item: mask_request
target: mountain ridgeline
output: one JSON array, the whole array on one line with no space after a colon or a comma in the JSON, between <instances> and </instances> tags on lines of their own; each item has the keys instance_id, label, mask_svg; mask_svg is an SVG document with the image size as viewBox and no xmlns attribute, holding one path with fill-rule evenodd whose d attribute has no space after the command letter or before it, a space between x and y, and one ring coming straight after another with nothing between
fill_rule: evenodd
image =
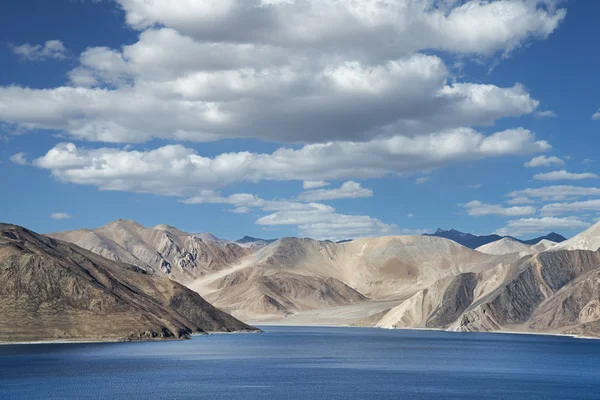
<instances>
[{"instance_id":1,"label":"mountain ridgeline","mask_svg":"<svg viewBox=\"0 0 600 400\"><path fill-rule=\"evenodd\" d=\"M72 244L52 239L14 225L0 224L0 318L0 341L78 340L119 341L170 339L188 338L191 334L218 332L251 331L256 330L209 304L197 293L172 280L139 267L110 260Z\"/></svg>"},{"instance_id":2,"label":"mountain ridgeline","mask_svg":"<svg viewBox=\"0 0 600 400\"><path fill-rule=\"evenodd\" d=\"M567 240L565 237L553 232L545 236L540 237L528 240L523 240L508 236L502 236L494 234L492 235L485 235L479 236L461 232L453 229L449 230L438 229L434 234L423 234L426 236L431 236L442 237L456 242L466 247L473 249L492 243L505 238L511 239L526 245L534 245L543 240L548 240L552 242L559 243Z\"/></svg>"},{"instance_id":3,"label":"mountain ridgeline","mask_svg":"<svg viewBox=\"0 0 600 400\"><path fill-rule=\"evenodd\" d=\"M50 234L49 236L56 239L70 242L110 259L135 265L170 277L182 283L191 282L200 277L220 270L236 262L250 254L251 250L231 242L223 241L208 233L190 234L168 225L160 225L150 228L146 228L134 221L118 220L97 229L91 230L87 229Z\"/></svg>"},{"instance_id":4,"label":"mountain ridgeline","mask_svg":"<svg viewBox=\"0 0 600 400\"><path fill-rule=\"evenodd\" d=\"M236 241L236 243L241 244L254 243L259 242L263 242L268 244L276 241L276 239L264 239L247 236L244 236L244 237Z\"/></svg>"},{"instance_id":5,"label":"mountain ridgeline","mask_svg":"<svg viewBox=\"0 0 600 400\"><path fill-rule=\"evenodd\" d=\"M51 237L72 242L102 256L96 256L77 247L47 238L42 238L55 246L66 247L106 269L123 285L152 298L154 306L162 305L160 317L145 325L129 314L122 314L140 327L126 337L161 335L186 335L193 331L212 329L239 330L252 329L240 322L309 325L355 325L385 328L435 328L459 331L532 332L600 336L600 223L567 241L555 234L527 242L505 237L472 249L455 241L433 235L362 238L337 243L303 238L283 238L275 241L247 238L239 243L223 240L206 233L199 234L187 233L166 225L146 228L132 221L119 220L98 229L51 234ZM190 314L196 307L205 310L222 310L211 319ZM55 298L68 298L68 304L76 304L72 299L80 290L64 289ZM64 250L51 260L57 264L62 257L72 264L74 256ZM46 327L59 327L52 335L65 331L55 318L45 323ZM7 272L3 279L22 285L23 279ZM99 309L116 317L122 312L104 305ZM96 308L89 306L86 310L94 326ZM185 293L185 300L171 300L174 292ZM74 316L67 319L83 325L88 319ZM61 302L54 315L61 315L63 309L73 313ZM25 289L21 288L10 293L13 297ZM55 282L52 276L37 280ZM31 263L20 272L25 276ZM122 287L111 283L110 289Z\"/></svg>"}]
</instances>

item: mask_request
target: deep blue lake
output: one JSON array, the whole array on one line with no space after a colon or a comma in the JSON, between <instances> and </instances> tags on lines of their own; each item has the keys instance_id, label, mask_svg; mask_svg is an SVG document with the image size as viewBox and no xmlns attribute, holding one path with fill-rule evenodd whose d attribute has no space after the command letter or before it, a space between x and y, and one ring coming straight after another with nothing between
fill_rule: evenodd
<instances>
[{"instance_id":1,"label":"deep blue lake","mask_svg":"<svg viewBox=\"0 0 600 400\"><path fill-rule=\"evenodd\" d=\"M192 340L177 342L94 344L53 344L0 346L0 399L193 399L446 399L600 399L600 341L559 337L497 334L471 334L425 331L409 331L350 328L263 327L265 334L220 335L196 337Z\"/></svg>"}]
</instances>

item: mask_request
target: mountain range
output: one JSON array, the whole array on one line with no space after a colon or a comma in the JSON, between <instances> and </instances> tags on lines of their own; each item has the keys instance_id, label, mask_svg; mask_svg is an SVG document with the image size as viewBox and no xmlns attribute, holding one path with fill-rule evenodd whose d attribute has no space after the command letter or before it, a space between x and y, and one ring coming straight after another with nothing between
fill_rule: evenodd
<instances>
[{"instance_id":1,"label":"mountain range","mask_svg":"<svg viewBox=\"0 0 600 400\"><path fill-rule=\"evenodd\" d=\"M500 240L504 238L508 238L526 245L534 245L543 240L548 240L556 243L560 243L568 239L554 232L547 235L528 240L523 240L508 236L501 236L496 234L479 236L461 232L453 229L449 230L438 229L434 234L423 234L426 236L432 236L441 237L452 240L468 248L475 249L484 245Z\"/></svg>"},{"instance_id":2,"label":"mountain range","mask_svg":"<svg viewBox=\"0 0 600 400\"><path fill-rule=\"evenodd\" d=\"M52 239L14 225L0 224L0 324L0 341L75 340L129 341L185 338L192 334L215 332L252 331L256 330L207 303L199 294L172 280L139 267L110 260L72 244Z\"/></svg>"},{"instance_id":3,"label":"mountain range","mask_svg":"<svg viewBox=\"0 0 600 400\"><path fill-rule=\"evenodd\" d=\"M209 234L187 233L166 224L147 228L133 221L119 220L97 229L73 231L40 236L18 227L9 227L0 246L1 277L13 289L7 293L0 292L0 302L5 310L14 308L11 297L23 291L23 282L40 263L52 266L65 263L81 275L89 274L88 264L92 263L120 282L104 286L111 290L125 286L165 308L160 313L173 313L173 291L186 293L186 312L197 308L218 307L218 321L228 322L208 328L178 311L169 318L152 316L157 323L141 326L127 337L153 336L165 332L176 337L200 330L247 330L252 328L239 322L311 325L354 325L387 328L432 328L462 331L518 331L600 336L600 223L569 240L559 243L545 239L524 242L506 236L472 249L455 241L431 235L364 238L339 243L302 238L284 238L254 246L245 245L259 241L251 238L238 243L221 240ZM27 286L30 298L19 306L19 316L12 317L11 324L34 319L40 309L46 310L46 297L38 301L37 308L28 308L40 287L58 279L46 272ZM69 309L81 292L68 286L54 296L66 302L49 308L55 316ZM113 313L112 308L96 307L95 294L86 297L84 309L95 327L97 319L93 312ZM14 257L14 247L34 248L39 258L34 264L23 261L28 253ZM58 332L41 330L51 337L82 337L93 331L68 331L62 336ZM78 310L70 320L76 326L86 322ZM48 319L44 326L54 328L57 319ZM101 337L115 337L103 331ZM107 279L93 278L103 284ZM166 284L177 285L164 290Z\"/></svg>"},{"instance_id":4,"label":"mountain range","mask_svg":"<svg viewBox=\"0 0 600 400\"><path fill-rule=\"evenodd\" d=\"M254 243L258 242L271 243L277 240L275 239L269 239L269 240L258 238L248 236L244 236L244 237L236 241L236 243L241 244Z\"/></svg>"}]
</instances>

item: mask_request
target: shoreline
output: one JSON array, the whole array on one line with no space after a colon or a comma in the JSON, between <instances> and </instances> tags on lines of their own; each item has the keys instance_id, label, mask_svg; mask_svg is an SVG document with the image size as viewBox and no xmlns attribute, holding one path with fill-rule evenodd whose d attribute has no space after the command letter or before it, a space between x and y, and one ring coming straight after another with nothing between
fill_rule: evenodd
<instances>
[{"instance_id":1,"label":"shoreline","mask_svg":"<svg viewBox=\"0 0 600 400\"><path fill-rule=\"evenodd\" d=\"M264 331L258 329L255 331L249 330L226 332L220 332L218 331L212 332L194 333L189 335L189 337L179 338L170 338L142 340L129 340L116 338L114 339L54 339L44 340L22 341L0 341L0 346L21 345L33 345L56 344L98 344L121 343L142 343L165 342L174 342L190 340L194 337L199 337L217 335L230 335L245 334L264 333Z\"/></svg>"},{"instance_id":2,"label":"shoreline","mask_svg":"<svg viewBox=\"0 0 600 400\"><path fill-rule=\"evenodd\" d=\"M560 333L542 332L507 331L488 331L468 332L448 330L440 328L384 328L372 326L331 325L299 325L289 324L267 323L255 323L252 325L268 327L293 327L316 328L344 328L385 330L396 331L430 331L463 334L484 334L507 335L518 335L541 336L563 337L576 339L589 340L600 340L600 337Z\"/></svg>"},{"instance_id":3,"label":"shoreline","mask_svg":"<svg viewBox=\"0 0 600 400\"><path fill-rule=\"evenodd\" d=\"M463 334L479 334L512 335L545 336L569 338L584 340L600 340L600 337L559 333L541 332L505 331L496 331L466 332L447 330L439 328L382 328L371 326L325 325L299 325L271 323L254 323L254 326L290 328L340 328L363 329L376 329L395 331L430 331ZM269 332L260 329L256 331L218 332L198 333L190 335L190 338L174 339L149 340L129 341L131 340L110 339L105 340L95 339L65 339L47 340L25 341L18 341L12 342L0 341L0 346L21 345L69 344L97 344L120 343L142 343L183 341L198 337L217 335L256 334Z\"/></svg>"},{"instance_id":4,"label":"shoreline","mask_svg":"<svg viewBox=\"0 0 600 400\"><path fill-rule=\"evenodd\" d=\"M56 340L48 340L26 341L18 341L12 342L0 341L0 346L21 345L33 345L56 344L88 344L111 343L131 343L123 340L105 340L83 339L79 340L75 339L70 340L62 339L58 339Z\"/></svg>"}]
</instances>

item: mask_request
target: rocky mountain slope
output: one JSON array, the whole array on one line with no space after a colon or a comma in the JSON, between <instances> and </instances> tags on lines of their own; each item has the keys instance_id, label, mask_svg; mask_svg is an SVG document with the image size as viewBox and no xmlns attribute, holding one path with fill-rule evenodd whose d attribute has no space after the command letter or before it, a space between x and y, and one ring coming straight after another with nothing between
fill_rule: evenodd
<instances>
[{"instance_id":1,"label":"rocky mountain slope","mask_svg":"<svg viewBox=\"0 0 600 400\"><path fill-rule=\"evenodd\" d=\"M595 278L597 274L591 273L600 267L600 253L585 251L560 251L556 252L545 252L523 260L512 268L506 280L501 287L487 294L471 305L452 325L452 329L463 331L492 331L507 330L589 334L596 336L600 335L600 331L589 329L586 325L598 320L600 316L596 314L593 292L600 284Z\"/></svg>"},{"instance_id":2,"label":"rocky mountain slope","mask_svg":"<svg viewBox=\"0 0 600 400\"><path fill-rule=\"evenodd\" d=\"M499 265L507 265L518 259L519 255L499 256L489 256L464 247L449 240L433 237L415 236L411 237L389 237L369 239L359 239L346 243L338 243L308 239L284 238L261 249L237 265L200 279L190 286L216 305L238 317L252 320L277 319L300 312L322 308L357 305L364 302L400 300L408 297L441 279L458 275L463 272L484 270Z\"/></svg>"},{"instance_id":3,"label":"rocky mountain slope","mask_svg":"<svg viewBox=\"0 0 600 400\"><path fill-rule=\"evenodd\" d=\"M549 234L548 235L528 240L522 240L520 241L524 244L531 245L535 245L545 240L545 241L549 241L553 243L560 243L566 241L567 239L563 236L559 234L553 232Z\"/></svg>"},{"instance_id":4,"label":"rocky mountain slope","mask_svg":"<svg viewBox=\"0 0 600 400\"><path fill-rule=\"evenodd\" d=\"M255 321L300 324L353 324L386 328L432 328L465 331L511 331L564 333L600 336L600 300L597 296L597 271L600 267L600 251L565 250L560 247L596 250L600 244L600 224L570 240L558 245L547 239L541 239L533 246L507 237L486 245L476 251L451 240L434 236L406 236L359 239L338 243L308 239L284 238L262 246L246 249L222 263L214 262L217 268L200 267L202 273L194 280L184 282L192 289L217 306L239 318ZM163 226L159 230L180 237L184 234Z\"/></svg>"},{"instance_id":5,"label":"rocky mountain slope","mask_svg":"<svg viewBox=\"0 0 600 400\"><path fill-rule=\"evenodd\" d=\"M434 234L425 234L425 236L431 236L447 238L469 248L474 249L490 243L498 241L504 238L509 238L526 245L535 245L543 240L547 240L558 243L562 242L567 239L562 236L553 232L545 236L540 237L528 240L522 240L508 236L490 235L479 236L461 232L453 229L449 230L438 229Z\"/></svg>"},{"instance_id":6,"label":"rocky mountain slope","mask_svg":"<svg viewBox=\"0 0 600 400\"><path fill-rule=\"evenodd\" d=\"M377 319L371 321L372 326L387 328L434 328L461 331L507 331L574 334L600 336L600 298L596 296L600 291L600 253L585 251L559 251L527 256L509 266L476 273L465 273L450 279L440 280L430 287L419 292L396 307L379 315Z\"/></svg>"},{"instance_id":7,"label":"rocky mountain slope","mask_svg":"<svg viewBox=\"0 0 600 400\"><path fill-rule=\"evenodd\" d=\"M502 255L507 254L518 253L524 255L537 252L530 246L529 246L510 238L503 238L499 240L479 247L476 250L483 253L495 255Z\"/></svg>"},{"instance_id":8,"label":"rocky mountain slope","mask_svg":"<svg viewBox=\"0 0 600 400\"><path fill-rule=\"evenodd\" d=\"M599 222L583 232L566 241L563 242L552 248L552 250L558 251L559 250L583 250L598 251L600 248L600 222Z\"/></svg>"},{"instance_id":9,"label":"rocky mountain slope","mask_svg":"<svg viewBox=\"0 0 600 400\"><path fill-rule=\"evenodd\" d=\"M143 340L177 338L184 338L193 333L214 332L250 331L254 329L209 304L197 293L169 279L138 267L110 260L74 245L46 237L14 225L0 224L0 341L30 341L59 339L82 340Z\"/></svg>"},{"instance_id":10,"label":"rocky mountain slope","mask_svg":"<svg viewBox=\"0 0 600 400\"><path fill-rule=\"evenodd\" d=\"M537 244L536 245L532 245L531 248L536 252L541 252L549 250L554 248L558 243L548 240L544 239Z\"/></svg>"},{"instance_id":11,"label":"rocky mountain slope","mask_svg":"<svg viewBox=\"0 0 600 400\"><path fill-rule=\"evenodd\" d=\"M95 230L80 230L49 234L50 237L72 243L110 259L127 263L156 271L183 283L190 282L206 274L218 271L237 262L248 254L250 250L230 242L222 241L207 233L195 234L187 233L168 225L160 225L150 228L146 228L134 221L118 220Z\"/></svg>"},{"instance_id":12,"label":"rocky mountain slope","mask_svg":"<svg viewBox=\"0 0 600 400\"><path fill-rule=\"evenodd\" d=\"M261 248L267 245L276 241L276 239L271 239L265 240L267 239L256 238L248 236L244 236L244 237L234 242L237 244L243 247L255 248Z\"/></svg>"}]
</instances>

